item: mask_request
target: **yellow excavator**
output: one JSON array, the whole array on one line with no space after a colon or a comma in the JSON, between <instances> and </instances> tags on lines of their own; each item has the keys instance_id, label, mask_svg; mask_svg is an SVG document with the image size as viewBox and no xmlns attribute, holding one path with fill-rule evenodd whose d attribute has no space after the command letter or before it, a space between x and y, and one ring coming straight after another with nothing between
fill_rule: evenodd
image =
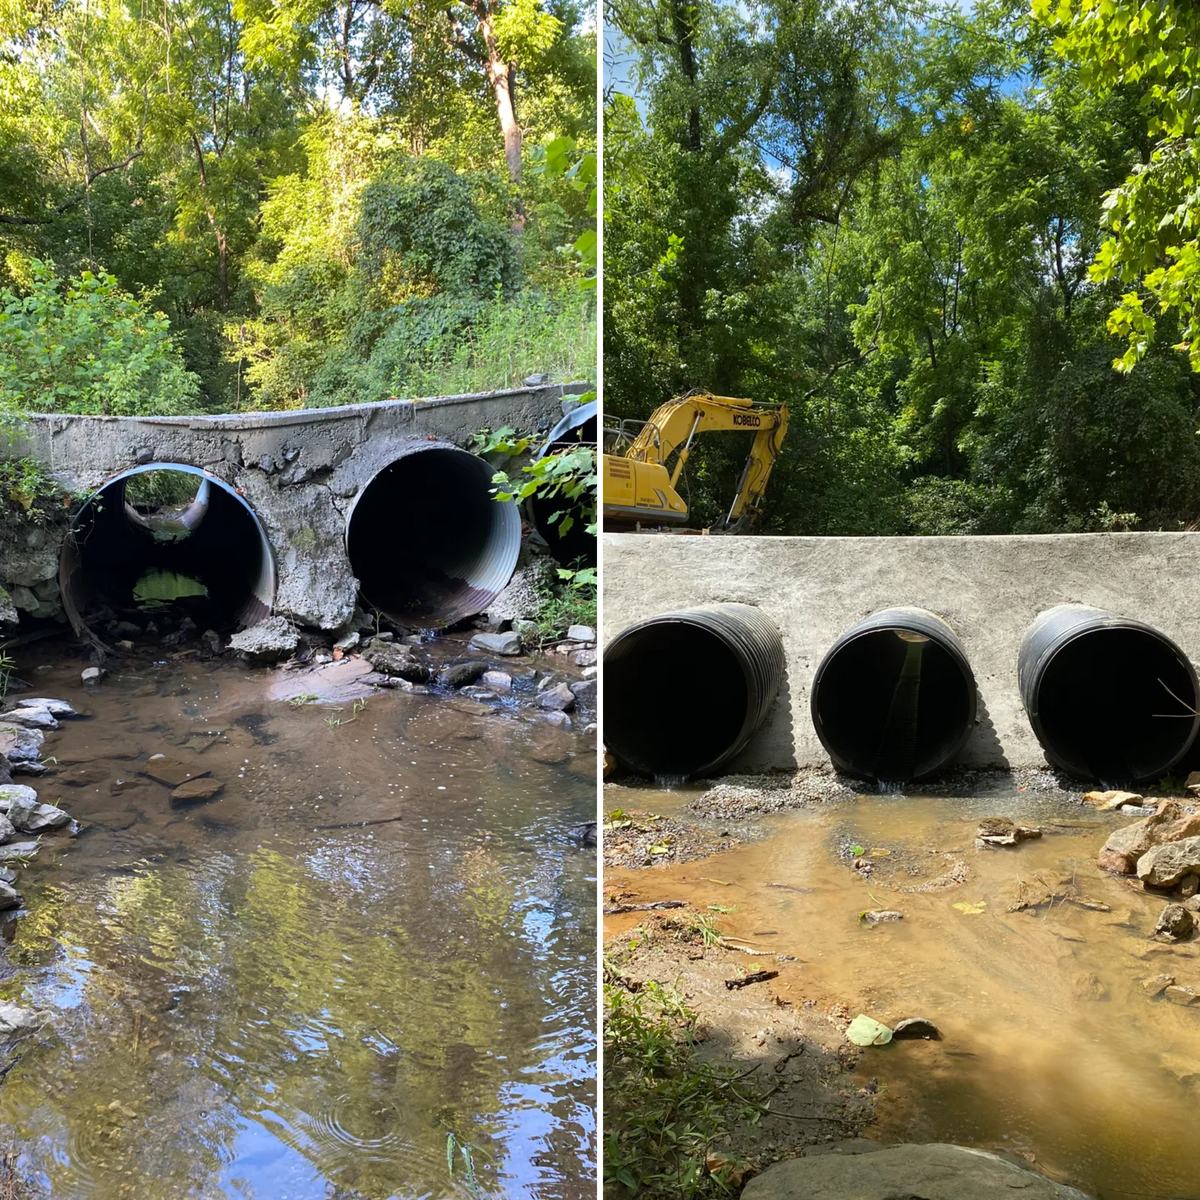
<instances>
[{"instance_id":1,"label":"yellow excavator","mask_svg":"<svg viewBox=\"0 0 1200 1200\"><path fill-rule=\"evenodd\" d=\"M780 454L789 419L787 407L696 391L661 405L641 427L623 452L603 454L603 515L606 528L683 524L689 517L688 506L675 489L697 434L713 431L753 431L754 440L734 498L726 517L712 528L729 532L747 532L759 517L762 498L773 467ZM619 430L613 433L618 440L625 431Z\"/></svg>"}]
</instances>

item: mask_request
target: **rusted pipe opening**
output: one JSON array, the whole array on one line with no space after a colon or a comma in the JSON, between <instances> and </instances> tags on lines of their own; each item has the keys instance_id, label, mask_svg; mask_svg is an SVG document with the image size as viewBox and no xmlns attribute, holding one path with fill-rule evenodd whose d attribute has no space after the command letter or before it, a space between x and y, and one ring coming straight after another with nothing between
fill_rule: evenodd
<instances>
[{"instance_id":1,"label":"rusted pipe opening","mask_svg":"<svg viewBox=\"0 0 1200 1200\"><path fill-rule=\"evenodd\" d=\"M155 462L120 473L91 496L78 514L60 552L59 580L68 617L78 633L113 618L137 620L174 611L192 617L201 629L212 628L223 633L253 624L270 613L275 593L275 566L270 544L256 514L232 487L194 466Z\"/></svg>"},{"instance_id":2,"label":"rusted pipe opening","mask_svg":"<svg viewBox=\"0 0 1200 1200\"><path fill-rule=\"evenodd\" d=\"M347 519L346 548L364 602L397 622L414 627L442 627L483 611L507 584L516 565L521 539L521 520L516 504L496 502L491 490L493 469L480 458L447 443L421 443L409 448L375 476L357 498Z\"/></svg>"}]
</instances>

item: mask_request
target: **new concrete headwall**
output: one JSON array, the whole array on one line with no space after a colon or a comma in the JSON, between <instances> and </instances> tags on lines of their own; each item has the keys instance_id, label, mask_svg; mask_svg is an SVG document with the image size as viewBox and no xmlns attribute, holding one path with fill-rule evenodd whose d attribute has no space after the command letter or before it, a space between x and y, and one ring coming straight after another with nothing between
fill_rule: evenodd
<instances>
[{"instance_id":1,"label":"new concrete headwall","mask_svg":"<svg viewBox=\"0 0 1200 1200\"><path fill-rule=\"evenodd\" d=\"M136 465L157 462L199 466L239 491L264 525L275 559L278 576L274 610L304 625L327 629L343 627L354 611L357 587L344 547L346 515L359 492L392 460L397 443L410 439L442 439L470 449L471 435L483 428L546 431L563 416L563 398L587 390L585 383L533 387L482 394L309 410L212 416L140 418L56 415L30 417L25 435L0 452L7 457L31 456L48 466L54 479L71 493L90 494L116 474ZM6 545L0 537L0 588L25 588L41 597L54 595L58 548L64 530L31 528Z\"/></svg>"},{"instance_id":2,"label":"new concrete headwall","mask_svg":"<svg viewBox=\"0 0 1200 1200\"><path fill-rule=\"evenodd\" d=\"M916 606L937 613L955 630L970 661L978 685L978 722L959 761L969 765L1026 767L1046 762L1023 709L1017 683L1017 657L1023 633L1039 612L1061 603L1087 604L1148 623L1172 639L1194 663L1200 660L1200 536L1184 533L914 538L823 538L605 534L603 540L603 616L606 641L630 624L668 610L719 602L757 604L780 627L787 657L786 680L766 722L728 770L760 771L825 765L829 761L810 718L810 689L819 662L835 640L869 614L892 606Z\"/></svg>"}]
</instances>

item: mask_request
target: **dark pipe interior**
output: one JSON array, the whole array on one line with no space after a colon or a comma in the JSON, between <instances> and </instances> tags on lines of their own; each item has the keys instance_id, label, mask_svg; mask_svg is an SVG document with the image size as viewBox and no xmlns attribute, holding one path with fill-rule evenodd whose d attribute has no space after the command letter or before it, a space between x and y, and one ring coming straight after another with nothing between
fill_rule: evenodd
<instances>
[{"instance_id":1,"label":"dark pipe interior","mask_svg":"<svg viewBox=\"0 0 1200 1200\"><path fill-rule=\"evenodd\" d=\"M577 568L595 566L597 559L597 538L587 533L587 522L579 504L565 504L560 498L546 499L535 496L530 501L530 511L535 527L547 543L553 556L561 566ZM583 443L595 445L597 438L597 423L594 417L569 432L567 437L554 442L545 452L555 453L574 448ZM552 523L550 519L557 512L569 513L575 519L565 535L561 533L562 517Z\"/></svg>"},{"instance_id":2,"label":"dark pipe interior","mask_svg":"<svg viewBox=\"0 0 1200 1200\"><path fill-rule=\"evenodd\" d=\"M347 528L347 553L365 602L398 621L416 625L447 624L484 609L499 589L480 589L479 581L495 573L496 559L502 548L499 527L501 508L490 493L491 471L483 461L460 450L433 448L406 455L383 469L359 495Z\"/></svg>"},{"instance_id":3,"label":"dark pipe interior","mask_svg":"<svg viewBox=\"0 0 1200 1200\"><path fill-rule=\"evenodd\" d=\"M857 636L844 645L825 666L815 700L820 727L828 747L853 774L886 782L903 782L929 774L945 764L958 747L971 720L971 684L957 660L936 641L883 628Z\"/></svg>"},{"instance_id":4,"label":"dark pipe interior","mask_svg":"<svg viewBox=\"0 0 1200 1200\"><path fill-rule=\"evenodd\" d=\"M1068 770L1084 779L1121 782L1151 779L1167 770L1186 746L1192 734L1193 716L1167 689L1193 709L1197 707L1196 691L1187 668L1170 645L1145 630L1108 628L1091 631L1076 637L1054 655L1043 672L1034 705L1047 747Z\"/></svg>"},{"instance_id":5,"label":"dark pipe interior","mask_svg":"<svg viewBox=\"0 0 1200 1200\"><path fill-rule=\"evenodd\" d=\"M623 636L604 657L606 743L619 759L635 770L660 778L681 780L701 771L737 740L747 716L748 692L743 670L733 651L716 635L693 625L665 624L648 626Z\"/></svg>"},{"instance_id":6,"label":"dark pipe interior","mask_svg":"<svg viewBox=\"0 0 1200 1200\"><path fill-rule=\"evenodd\" d=\"M198 527L178 541L160 542L130 520L125 510L128 475L109 483L87 502L73 525L73 545L63 553L75 556L67 585L83 624L114 618L144 622L151 615L191 616L201 629L212 628L224 634L266 617L270 606L254 593L267 567L264 535L256 518L237 497L211 481L208 509ZM134 590L153 586L153 578L162 571L194 581L203 594L183 595L167 603L137 598ZM192 495L201 484L201 476L162 469L164 474L182 477Z\"/></svg>"}]
</instances>

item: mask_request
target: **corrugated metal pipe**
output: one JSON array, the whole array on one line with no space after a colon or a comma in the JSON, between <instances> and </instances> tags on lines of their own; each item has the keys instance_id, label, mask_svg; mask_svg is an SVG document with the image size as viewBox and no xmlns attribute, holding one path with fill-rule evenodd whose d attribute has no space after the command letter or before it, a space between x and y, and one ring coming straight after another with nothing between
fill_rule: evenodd
<instances>
[{"instance_id":1,"label":"corrugated metal pipe","mask_svg":"<svg viewBox=\"0 0 1200 1200\"><path fill-rule=\"evenodd\" d=\"M346 520L346 550L364 602L401 624L429 628L449 625L485 610L507 584L515 568L521 543L521 518L516 504L497 502L491 492L493 469L482 459L449 443L412 440L403 444L388 466L379 471L358 495Z\"/></svg>"},{"instance_id":2,"label":"corrugated metal pipe","mask_svg":"<svg viewBox=\"0 0 1200 1200\"><path fill-rule=\"evenodd\" d=\"M554 558L562 566L571 568L594 567L597 561L597 538L587 532L587 523L581 508L557 497L548 499L534 495L529 501L529 511L535 528L547 543ZM550 453L560 453L585 445L595 448L597 441L597 401L592 401L575 408L551 429L538 455L539 460ZM563 516L552 522L551 517L566 510L574 519L566 534L561 533Z\"/></svg>"},{"instance_id":3,"label":"corrugated metal pipe","mask_svg":"<svg viewBox=\"0 0 1200 1200\"><path fill-rule=\"evenodd\" d=\"M1197 674L1187 657L1168 637L1147 624L1083 605L1061 605L1042 612L1024 635L1019 653L1018 680L1024 707L1050 763L1079 778L1113 784L1146 782L1165 775L1188 751L1200 726Z\"/></svg>"},{"instance_id":4,"label":"corrugated metal pipe","mask_svg":"<svg viewBox=\"0 0 1200 1200\"><path fill-rule=\"evenodd\" d=\"M223 632L249 626L269 615L275 598L276 577L273 553L260 519L231 486L195 466L175 463L150 463L118 473L85 502L64 542L59 558L59 580L66 612L76 633L83 633L95 620L142 606L138 593L155 574L187 580L195 585L183 603L204 623ZM143 511L127 498L127 488L136 477L152 472L195 477L192 501L167 508Z\"/></svg>"},{"instance_id":5,"label":"corrugated metal pipe","mask_svg":"<svg viewBox=\"0 0 1200 1200\"><path fill-rule=\"evenodd\" d=\"M811 693L811 712L817 734L836 767L849 774L886 783L900 783L923 778L950 764L965 746L976 721L976 684L967 658L953 630L940 618L924 609L904 607L878 611L841 636L827 652L817 670Z\"/></svg>"},{"instance_id":6,"label":"corrugated metal pipe","mask_svg":"<svg viewBox=\"0 0 1200 1200\"><path fill-rule=\"evenodd\" d=\"M677 782L714 772L736 754L762 724L783 682L785 666L782 638L775 624L755 607L741 604L720 604L660 614L625 628L607 647L604 654L605 740L608 748L626 767L664 781Z\"/></svg>"}]
</instances>

